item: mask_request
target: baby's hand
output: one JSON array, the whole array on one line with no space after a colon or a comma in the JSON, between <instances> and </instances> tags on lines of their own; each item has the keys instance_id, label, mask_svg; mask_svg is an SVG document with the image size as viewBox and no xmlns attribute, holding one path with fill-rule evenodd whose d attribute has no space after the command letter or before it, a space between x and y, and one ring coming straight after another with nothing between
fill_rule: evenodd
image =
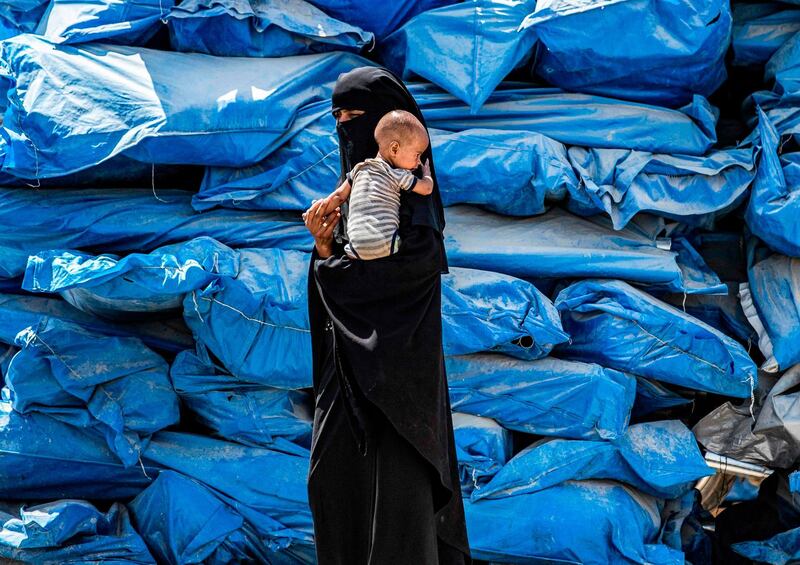
<instances>
[{"instance_id":1,"label":"baby's hand","mask_svg":"<svg viewBox=\"0 0 800 565\"><path fill-rule=\"evenodd\" d=\"M422 165L422 170L423 176L431 176L430 162L427 158L426 160Z\"/></svg>"}]
</instances>

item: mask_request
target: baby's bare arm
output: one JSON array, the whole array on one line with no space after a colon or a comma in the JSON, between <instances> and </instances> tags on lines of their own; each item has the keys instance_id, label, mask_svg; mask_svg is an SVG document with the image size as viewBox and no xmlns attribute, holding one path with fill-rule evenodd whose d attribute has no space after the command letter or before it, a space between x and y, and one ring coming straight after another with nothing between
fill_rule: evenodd
<instances>
[{"instance_id":1,"label":"baby's bare arm","mask_svg":"<svg viewBox=\"0 0 800 565\"><path fill-rule=\"evenodd\" d=\"M417 181L412 190L414 192L423 195L429 195L432 193L434 184L431 173L429 161L427 160L422 164L423 177Z\"/></svg>"},{"instance_id":2,"label":"baby's bare arm","mask_svg":"<svg viewBox=\"0 0 800 565\"><path fill-rule=\"evenodd\" d=\"M430 176L426 176L421 179L418 179L415 185L412 190L414 192L423 195L430 195L433 190L433 180Z\"/></svg>"}]
</instances>

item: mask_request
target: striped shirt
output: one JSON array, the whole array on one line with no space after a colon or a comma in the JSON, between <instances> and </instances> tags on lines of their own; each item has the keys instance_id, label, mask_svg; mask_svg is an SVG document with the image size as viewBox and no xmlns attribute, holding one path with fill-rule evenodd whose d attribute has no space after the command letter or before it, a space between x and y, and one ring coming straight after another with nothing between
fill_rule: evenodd
<instances>
[{"instance_id":1,"label":"striped shirt","mask_svg":"<svg viewBox=\"0 0 800 565\"><path fill-rule=\"evenodd\" d=\"M348 205L347 232L350 241L345 247L345 252L352 258L367 260L388 256L396 252L399 248L400 243L398 235L399 222L400 192L413 189L418 180L411 171L394 168L381 157L377 156L357 164L347 176L352 188Z\"/></svg>"}]
</instances>

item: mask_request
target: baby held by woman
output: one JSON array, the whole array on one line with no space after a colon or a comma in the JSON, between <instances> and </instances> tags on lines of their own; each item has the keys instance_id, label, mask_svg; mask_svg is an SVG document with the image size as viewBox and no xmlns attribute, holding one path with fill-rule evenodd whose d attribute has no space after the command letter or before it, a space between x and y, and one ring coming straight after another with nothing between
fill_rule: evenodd
<instances>
[{"instance_id":1,"label":"baby held by woman","mask_svg":"<svg viewBox=\"0 0 800 565\"><path fill-rule=\"evenodd\" d=\"M349 199L347 230L349 242L344 248L347 255L355 259L370 260L388 256L397 252L401 243L398 235L399 223L400 191L412 191L422 195L430 195L433 189L433 183L428 162L420 163L420 157L427 149L429 141L426 129L414 115L406 111L396 110L385 114L375 128L375 139L380 150L376 157L365 160L354 167L334 194L343 202ZM423 178L418 178L412 171L422 166Z\"/></svg>"}]
</instances>

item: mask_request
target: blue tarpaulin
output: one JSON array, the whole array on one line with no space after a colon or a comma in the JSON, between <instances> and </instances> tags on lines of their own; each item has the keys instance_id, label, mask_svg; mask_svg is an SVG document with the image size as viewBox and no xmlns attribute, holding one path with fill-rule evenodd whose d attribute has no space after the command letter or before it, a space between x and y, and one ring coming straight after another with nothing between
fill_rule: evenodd
<instances>
[{"instance_id":1,"label":"blue tarpaulin","mask_svg":"<svg viewBox=\"0 0 800 565\"><path fill-rule=\"evenodd\" d=\"M452 267L450 273L442 276L442 305L444 350L447 355L461 355L486 351L503 353L523 359L537 359L547 356L556 345L568 341L568 335L562 331L559 314L548 298L538 291L534 285L526 281L494 272Z\"/></svg>"},{"instance_id":2,"label":"blue tarpaulin","mask_svg":"<svg viewBox=\"0 0 800 565\"><path fill-rule=\"evenodd\" d=\"M534 31L528 28L520 29L521 24L536 6L536 0L522 0L511 2L492 0L472 0L424 12L412 19L380 44L382 62L406 80L417 75L443 88L468 104L475 112L509 73L528 59L536 39Z\"/></svg>"},{"instance_id":3,"label":"blue tarpaulin","mask_svg":"<svg viewBox=\"0 0 800 565\"><path fill-rule=\"evenodd\" d=\"M755 3L746 2L732 5L733 19L732 48L734 55L732 63L739 66L762 65L789 39L800 30L800 10L775 2Z\"/></svg>"},{"instance_id":4,"label":"blue tarpaulin","mask_svg":"<svg viewBox=\"0 0 800 565\"><path fill-rule=\"evenodd\" d=\"M237 252L209 237L199 237L192 240L159 248L148 254L134 253L121 258L113 254L96 255L68 250L55 250L43 251L29 257L22 288L34 292L60 293L68 302L85 312L108 318L122 317L128 320L137 314L180 309L186 293L206 286L221 276L236 276L239 269L239 258Z\"/></svg>"},{"instance_id":5,"label":"blue tarpaulin","mask_svg":"<svg viewBox=\"0 0 800 565\"><path fill-rule=\"evenodd\" d=\"M308 456L299 456L262 448L249 447L196 435L172 432L162 432L153 437L146 454L150 460L192 478L213 490L218 497L244 517L255 528L261 540L275 550L292 546L309 547L312 542L313 529L308 505L306 479L308 471Z\"/></svg>"},{"instance_id":6,"label":"blue tarpaulin","mask_svg":"<svg viewBox=\"0 0 800 565\"><path fill-rule=\"evenodd\" d=\"M21 414L13 410L9 401L1 400L0 405L0 497L4 500L50 500L62 498L85 498L95 500L121 500L135 496L149 485L159 469L147 460L143 462L144 469L138 465L126 468L109 448L104 438L92 430L78 428L41 413Z\"/></svg>"},{"instance_id":7,"label":"blue tarpaulin","mask_svg":"<svg viewBox=\"0 0 800 565\"><path fill-rule=\"evenodd\" d=\"M708 325L621 281L591 279L575 283L560 292L556 301L565 329L571 335L571 342L559 348L559 354L571 359L596 363L649 378L693 389L739 398L749 398L756 383L756 367L742 345Z\"/></svg>"},{"instance_id":8,"label":"blue tarpaulin","mask_svg":"<svg viewBox=\"0 0 800 565\"><path fill-rule=\"evenodd\" d=\"M800 259L775 254L757 262L748 269L749 288L742 291L743 303L751 302L756 312L750 312L752 322L760 331L759 347L767 360L764 370L786 370L800 362L800 303Z\"/></svg>"},{"instance_id":9,"label":"blue tarpaulin","mask_svg":"<svg viewBox=\"0 0 800 565\"><path fill-rule=\"evenodd\" d=\"M577 3L572 0L538 0L535 11L524 24L533 28L540 43L535 62L536 73L549 83L571 91L596 93L617 98L643 101L668 106L675 106L689 102L694 94L710 95L722 84L727 76L724 63L731 36L732 21L729 0L677 0L666 2L647 0L603 0Z\"/></svg>"},{"instance_id":10,"label":"blue tarpaulin","mask_svg":"<svg viewBox=\"0 0 800 565\"><path fill-rule=\"evenodd\" d=\"M499 355L481 354L446 358L446 363L452 408L457 411L492 418L506 428L532 434L581 439L609 439L619 437L624 433L634 400L636 383L634 378L598 365L573 362L550 358L533 361L523 361Z\"/></svg>"},{"instance_id":11,"label":"blue tarpaulin","mask_svg":"<svg viewBox=\"0 0 800 565\"><path fill-rule=\"evenodd\" d=\"M155 196L151 189L59 189L49 190L45 199L38 192L28 189L0 189L0 224L6 228L0 235L0 277L12 278L23 274L29 256L50 249L101 249L106 252L146 252L167 244L182 242L205 235L232 247L274 247L308 250L313 246L313 240L298 215L285 213L215 210L200 214L191 209L191 193L177 190L159 190Z\"/></svg>"},{"instance_id":12,"label":"blue tarpaulin","mask_svg":"<svg viewBox=\"0 0 800 565\"><path fill-rule=\"evenodd\" d=\"M307 0L312 4L316 6L332 17L347 22L374 33L379 40L383 39L409 19L417 14L442 6L455 3L460 0L393 0L389 2L376 2L372 0Z\"/></svg>"},{"instance_id":13,"label":"blue tarpaulin","mask_svg":"<svg viewBox=\"0 0 800 565\"><path fill-rule=\"evenodd\" d=\"M292 128L298 129L328 108L332 84L340 73L369 63L347 52L267 59L249 58L219 58L202 54L187 54L111 45L55 45L33 35L22 35L0 44L0 91L8 89L9 105L0 134L4 140L2 170L28 179L63 175L96 165L120 153L145 162L234 166L243 166L258 162L284 141ZM62 95L68 88L71 96Z\"/></svg>"},{"instance_id":14,"label":"blue tarpaulin","mask_svg":"<svg viewBox=\"0 0 800 565\"><path fill-rule=\"evenodd\" d=\"M228 57L281 57L339 50L357 52L374 41L372 34L328 16L312 4L302 0L183 0L167 17L173 50L184 52L196 52Z\"/></svg>"},{"instance_id":15,"label":"blue tarpaulin","mask_svg":"<svg viewBox=\"0 0 800 565\"><path fill-rule=\"evenodd\" d=\"M445 236L448 258L451 265L500 272L523 278L558 278L599 276L620 278L633 282L660 285L669 290L690 293L716 291L726 288L695 252L681 255L669 249L669 240L662 240L649 233L633 228L615 231L609 223L599 219L583 219L556 208L543 215L531 218L507 218L464 205L446 209L447 227Z\"/></svg>"},{"instance_id":16,"label":"blue tarpaulin","mask_svg":"<svg viewBox=\"0 0 800 565\"><path fill-rule=\"evenodd\" d=\"M570 162L579 181L570 191L569 210L583 215L604 212L610 216L616 229L622 229L637 213L646 212L711 229L715 217L738 206L743 200L756 173L753 147L714 151L702 157L675 155L660 155L634 151L572 147L568 152Z\"/></svg>"},{"instance_id":17,"label":"blue tarpaulin","mask_svg":"<svg viewBox=\"0 0 800 565\"><path fill-rule=\"evenodd\" d=\"M51 0L36 29L36 33L55 43L68 43L72 44L98 41L127 45L141 45L147 42L159 29L162 20L174 4L174 0L139 0L124 2L116 0L92 0L88 1L62 0Z\"/></svg>"},{"instance_id":18,"label":"blue tarpaulin","mask_svg":"<svg viewBox=\"0 0 800 565\"><path fill-rule=\"evenodd\" d=\"M223 277L205 288L191 293L184 299L184 316L200 344L216 356L230 373L246 381L282 388L303 388L311 385L311 346L307 314L307 275L310 256L306 253L276 249L240 249L240 272L235 278ZM443 277L442 303L444 348L446 355L492 350L530 359L547 355L555 345L567 340L550 301L530 283L505 275L469 269L451 268L451 274Z\"/></svg>"},{"instance_id":19,"label":"blue tarpaulin","mask_svg":"<svg viewBox=\"0 0 800 565\"><path fill-rule=\"evenodd\" d=\"M761 146L760 156L757 170L745 216L749 229L774 250L790 256L800 256L800 223L796 222L800 209L800 192L798 182L800 178L800 153L779 154L780 139L771 119L760 109L758 109L758 135Z\"/></svg>"},{"instance_id":20,"label":"blue tarpaulin","mask_svg":"<svg viewBox=\"0 0 800 565\"><path fill-rule=\"evenodd\" d=\"M716 130L717 112L703 96L695 96L690 103L678 110L593 95L567 92L553 88L533 88L513 83L501 86L487 101L476 114L471 113L469 107L452 95L440 92L427 85L410 86L410 90L417 100L430 127L454 131L479 128L535 132L566 144L585 147L629 149L666 154L704 155L717 141Z\"/></svg>"},{"instance_id":21,"label":"blue tarpaulin","mask_svg":"<svg viewBox=\"0 0 800 565\"><path fill-rule=\"evenodd\" d=\"M137 464L151 434L178 422L179 418L178 400L168 376L168 363L136 338L107 337L59 320L44 318L37 325L26 329L17 336L17 344L21 349L11 361L6 378L14 409L20 413L41 412L75 426L94 429L104 436L110 448L126 466Z\"/></svg>"},{"instance_id":22,"label":"blue tarpaulin","mask_svg":"<svg viewBox=\"0 0 800 565\"><path fill-rule=\"evenodd\" d=\"M678 565L684 563L683 554L658 543L661 505L657 499L611 481L569 481L560 485L534 493L473 502L464 500L472 558L504 563L578 563L590 565L645 563L656 565Z\"/></svg>"},{"instance_id":23,"label":"blue tarpaulin","mask_svg":"<svg viewBox=\"0 0 800 565\"><path fill-rule=\"evenodd\" d=\"M658 498L677 498L690 491L697 480L714 473L705 461L690 430L677 419L633 425L626 430L624 436L613 442L557 439L543 440L523 450L504 466L487 485L471 494L473 500L502 498L541 491L570 480L607 479L618 481Z\"/></svg>"},{"instance_id":24,"label":"blue tarpaulin","mask_svg":"<svg viewBox=\"0 0 800 565\"><path fill-rule=\"evenodd\" d=\"M210 359L201 357L190 351L184 351L177 356L170 369L171 380L185 408L218 437L246 445L268 447L279 445L282 450L288 451L292 448L281 440L291 441L306 448L310 447L312 424L313 402L307 393L300 391L276 389L243 382L215 367Z\"/></svg>"},{"instance_id":25,"label":"blue tarpaulin","mask_svg":"<svg viewBox=\"0 0 800 565\"><path fill-rule=\"evenodd\" d=\"M666 410L687 405L693 402L692 398L687 398L668 388L657 381L650 380L643 377L636 377L636 397L632 412L632 419L642 418L660 410Z\"/></svg>"},{"instance_id":26,"label":"blue tarpaulin","mask_svg":"<svg viewBox=\"0 0 800 565\"><path fill-rule=\"evenodd\" d=\"M311 385L311 343L307 312L307 277L310 254L296 251L241 249L240 254L240 269L237 277L221 279L204 289L192 292L184 299L184 317L200 346L206 348L218 358L229 372L242 380L282 388L303 388Z\"/></svg>"},{"instance_id":27,"label":"blue tarpaulin","mask_svg":"<svg viewBox=\"0 0 800 565\"><path fill-rule=\"evenodd\" d=\"M169 319L121 324L116 324L102 320L77 309L61 299L27 295L0 293L0 343L13 344L18 333L28 327L37 325L43 316L77 324L89 330L109 336L138 337L150 348L176 353L195 345L190 332L181 319Z\"/></svg>"},{"instance_id":28,"label":"blue tarpaulin","mask_svg":"<svg viewBox=\"0 0 800 565\"><path fill-rule=\"evenodd\" d=\"M502 427L491 419L457 412L452 414L455 440L456 454L458 462L462 496L468 496L475 490L480 490L506 463L512 454L512 442L510 432Z\"/></svg>"},{"instance_id":29,"label":"blue tarpaulin","mask_svg":"<svg viewBox=\"0 0 800 565\"><path fill-rule=\"evenodd\" d=\"M118 503L113 504L105 514L86 501L77 500L62 500L29 507L19 506L0 510L0 557L20 562L44 565L74 563L93 563L155 565L156 563L139 533L132 526L126 507Z\"/></svg>"},{"instance_id":30,"label":"blue tarpaulin","mask_svg":"<svg viewBox=\"0 0 800 565\"><path fill-rule=\"evenodd\" d=\"M35 30L44 11L47 7L50 0L0 0L0 40L4 40L22 33L29 33ZM4 102L0 102L0 108L4 108Z\"/></svg>"},{"instance_id":31,"label":"blue tarpaulin","mask_svg":"<svg viewBox=\"0 0 800 565\"><path fill-rule=\"evenodd\" d=\"M786 565L800 560L800 528L794 528L760 541L748 541L735 543L731 547L737 553L753 562L766 563L773 565Z\"/></svg>"},{"instance_id":32,"label":"blue tarpaulin","mask_svg":"<svg viewBox=\"0 0 800 565\"><path fill-rule=\"evenodd\" d=\"M577 180L567 159L566 148L560 143L536 133L509 130L470 129L458 132L431 129L429 133L436 158L439 186L444 206L466 203L480 205L495 212L518 216L544 213L546 200L560 200L570 191L576 190ZM220 206L229 208L306 210L313 200L327 196L336 185L339 174L339 152L334 120L327 112L257 165L242 168L208 167L199 192L193 199L193 205L199 210Z\"/></svg>"},{"instance_id":33,"label":"blue tarpaulin","mask_svg":"<svg viewBox=\"0 0 800 565\"><path fill-rule=\"evenodd\" d=\"M246 523L240 514L210 489L193 479L172 471L162 471L153 483L130 503L129 508L137 530L148 544L159 563L174 565L201 563L212 565L249 562L271 563L269 551L261 541L252 526ZM164 515L177 517L181 519L164 519Z\"/></svg>"}]
</instances>

